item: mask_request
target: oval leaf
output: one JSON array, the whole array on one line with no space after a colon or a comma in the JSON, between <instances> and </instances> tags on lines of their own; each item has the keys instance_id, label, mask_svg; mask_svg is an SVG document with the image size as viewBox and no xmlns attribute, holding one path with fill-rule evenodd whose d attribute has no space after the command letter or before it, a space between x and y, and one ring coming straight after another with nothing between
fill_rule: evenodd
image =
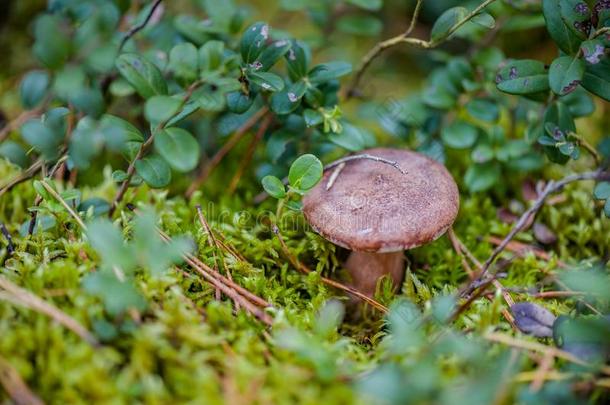
<instances>
[{"instance_id":1,"label":"oval leaf","mask_svg":"<svg viewBox=\"0 0 610 405\"><path fill-rule=\"evenodd\" d=\"M445 127L444 127L441 133L441 138L443 139L444 143L453 148L458 149L464 149L473 146L477 139L478 135L478 131L476 127L462 120L457 120Z\"/></svg>"},{"instance_id":2,"label":"oval leaf","mask_svg":"<svg viewBox=\"0 0 610 405\"><path fill-rule=\"evenodd\" d=\"M549 75L549 84L553 92L559 95L565 95L575 90L582 80L585 70L585 64L582 59L569 56L564 56L555 59L550 66Z\"/></svg>"},{"instance_id":3,"label":"oval leaf","mask_svg":"<svg viewBox=\"0 0 610 405\"><path fill-rule=\"evenodd\" d=\"M545 91L549 89L548 75L542 62L534 60L520 60L511 62L497 72L496 80L497 88L502 91L511 94L530 94Z\"/></svg>"},{"instance_id":4,"label":"oval leaf","mask_svg":"<svg viewBox=\"0 0 610 405\"><path fill-rule=\"evenodd\" d=\"M163 95L167 94L167 85L159 69L153 64L138 54L130 53L120 55L117 59L116 64L117 68L121 74L134 88L142 97L147 98L157 95Z\"/></svg>"},{"instance_id":5,"label":"oval leaf","mask_svg":"<svg viewBox=\"0 0 610 405\"><path fill-rule=\"evenodd\" d=\"M171 180L171 169L164 159L157 155L151 155L135 162L135 167L137 172L148 185L153 188L161 188L167 186Z\"/></svg>"},{"instance_id":6,"label":"oval leaf","mask_svg":"<svg viewBox=\"0 0 610 405\"><path fill-rule=\"evenodd\" d=\"M267 175L262 180L262 184L265 191L271 196L278 199L282 199L286 196L286 192L285 187L281 180L275 176Z\"/></svg>"},{"instance_id":7,"label":"oval leaf","mask_svg":"<svg viewBox=\"0 0 610 405\"><path fill-rule=\"evenodd\" d=\"M174 127L162 130L157 133L155 139L155 149L170 165L174 169L181 172L187 172L195 168L198 164L200 153L199 145L194 137L187 131L181 128Z\"/></svg>"},{"instance_id":8,"label":"oval leaf","mask_svg":"<svg viewBox=\"0 0 610 405\"><path fill-rule=\"evenodd\" d=\"M437 42L445 38L448 34L452 27L465 17L467 14L467 9L463 7L454 7L445 11L436 21L433 26L431 33L431 41Z\"/></svg>"},{"instance_id":9,"label":"oval leaf","mask_svg":"<svg viewBox=\"0 0 610 405\"><path fill-rule=\"evenodd\" d=\"M318 183L322 176L323 170L322 164L318 158L311 154L305 154L296 159L291 166L288 175L290 185L299 190L306 191L314 187Z\"/></svg>"},{"instance_id":10,"label":"oval leaf","mask_svg":"<svg viewBox=\"0 0 610 405\"><path fill-rule=\"evenodd\" d=\"M45 96L50 83L50 79L48 73L41 71L30 71L23 79L20 86L20 96L22 105L27 109L31 109L37 106L42 101Z\"/></svg>"}]
</instances>

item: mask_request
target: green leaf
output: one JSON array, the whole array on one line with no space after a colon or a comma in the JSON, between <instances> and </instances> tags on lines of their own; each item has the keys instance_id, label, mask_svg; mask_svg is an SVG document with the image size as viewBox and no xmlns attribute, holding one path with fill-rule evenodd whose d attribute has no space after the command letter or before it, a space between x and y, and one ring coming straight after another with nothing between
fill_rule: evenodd
<instances>
[{"instance_id":1,"label":"green leaf","mask_svg":"<svg viewBox=\"0 0 610 405\"><path fill-rule=\"evenodd\" d=\"M116 63L117 68L121 74L135 89L143 98L149 98L155 95L166 95L168 91L166 82L160 70L153 64L140 55L132 53L125 53L118 57Z\"/></svg>"},{"instance_id":2,"label":"green leaf","mask_svg":"<svg viewBox=\"0 0 610 405\"><path fill-rule=\"evenodd\" d=\"M59 15L44 14L37 18L34 25L34 30L35 42L33 46L33 53L43 64L51 69L56 69L62 66L68 59L71 49L71 45L69 37L64 29L62 20Z\"/></svg>"},{"instance_id":3,"label":"green leaf","mask_svg":"<svg viewBox=\"0 0 610 405\"><path fill-rule=\"evenodd\" d=\"M313 127L322 124L324 120L324 117L319 111L311 109L305 109L303 113L303 117L308 128L309 127Z\"/></svg>"},{"instance_id":4,"label":"green leaf","mask_svg":"<svg viewBox=\"0 0 610 405\"><path fill-rule=\"evenodd\" d=\"M47 72L43 71L31 71L25 75L20 85L20 96L22 105L27 109L32 109L38 105L44 98L47 93L50 82L50 78Z\"/></svg>"},{"instance_id":5,"label":"green leaf","mask_svg":"<svg viewBox=\"0 0 610 405\"><path fill-rule=\"evenodd\" d=\"M284 83L283 79L279 76L273 73L269 72L248 72L248 79L253 83L259 86L264 90L275 92L280 91L284 88Z\"/></svg>"},{"instance_id":6,"label":"green leaf","mask_svg":"<svg viewBox=\"0 0 610 405\"><path fill-rule=\"evenodd\" d=\"M589 6L582 0L559 0L559 4L560 14L567 28L578 37L583 40L588 37L591 26L590 20L591 16L591 12Z\"/></svg>"},{"instance_id":7,"label":"green leaf","mask_svg":"<svg viewBox=\"0 0 610 405\"><path fill-rule=\"evenodd\" d=\"M610 182L601 182L596 185L593 194L595 198L601 200L605 200L610 198Z\"/></svg>"},{"instance_id":8,"label":"green leaf","mask_svg":"<svg viewBox=\"0 0 610 405\"><path fill-rule=\"evenodd\" d=\"M545 112L543 119L543 124L545 129L557 127L562 134L567 134L576 130L574 120L567 106L563 103L558 101L549 106ZM544 145L543 148L550 161L560 164L566 164L570 157L562 153L558 148L553 145ZM541 138L540 142L542 145L543 138Z\"/></svg>"},{"instance_id":9,"label":"green leaf","mask_svg":"<svg viewBox=\"0 0 610 405\"><path fill-rule=\"evenodd\" d=\"M341 132L334 134L330 134L329 139L335 144L352 152L360 151L368 147L374 146L375 140L374 136L364 129L353 125L342 120L342 128Z\"/></svg>"},{"instance_id":10,"label":"green leaf","mask_svg":"<svg viewBox=\"0 0 610 405\"><path fill-rule=\"evenodd\" d=\"M148 185L153 188L161 188L167 186L171 180L171 169L164 159L157 155L150 155L140 160L136 161L135 166L137 172Z\"/></svg>"},{"instance_id":11,"label":"green leaf","mask_svg":"<svg viewBox=\"0 0 610 405\"><path fill-rule=\"evenodd\" d=\"M271 196L277 199L281 199L286 196L286 192L285 187L281 180L275 176L267 175L262 180L262 184L265 191Z\"/></svg>"},{"instance_id":12,"label":"green leaf","mask_svg":"<svg viewBox=\"0 0 610 405\"><path fill-rule=\"evenodd\" d=\"M18 144L10 140L0 143L0 157L4 158L8 160L12 163L24 168L28 166L29 160L24 149Z\"/></svg>"},{"instance_id":13,"label":"green leaf","mask_svg":"<svg viewBox=\"0 0 610 405\"><path fill-rule=\"evenodd\" d=\"M169 56L169 69L178 77L191 82L197 78L198 70L198 61L199 57L197 48L190 42L176 44L171 50Z\"/></svg>"},{"instance_id":14,"label":"green leaf","mask_svg":"<svg viewBox=\"0 0 610 405\"><path fill-rule=\"evenodd\" d=\"M383 0L347 0L347 2L352 4L360 8L371 11L376 11L380 10L383 4Z\"/></svg>"},{"instance_id":15,"label":"green leaf","mask_svg":"<svg viewBox=\"0 0 610 405\"><path fill-rule=\"evenodd\" d=\"M288 177L290 185L295 188L302 191L306 191L314 187L321 179L323 172L323 168L322 164L318 158L311 154L305 154L296 159L292 164L290 168Z\"/></svg>"},{"instance_id":16,"label":"green leaf","mask_svg":"<svg viewBox=\"0 0 610 405\"><path fill-rule=\"evenodd\" d=\"M572 29L568 27L561 14L558 0L542 0L543 12L547 29L551 37L562 51L568 54L575 55L578 51L581 42L580 38L576 35Z\"/></svg>"},{"instance_id":17,"label":"green leaf","mask_svg":"<svg viewBox=\"0 0 610 405\"><path fill-rule=\"evenodd\" d=\"M445 38L448 34L452 27L464 18L465 18L468 12L466 8L462 7L454 7L445 11L435 22L432 28L430 37L432 42L436 42L441 40Z\"/></svg>"},{"instance_id":18,"label":"green leaf","mask_svg":"<svg viewBox=\"0 0 610 405\"><path fill-rule=\"evenodd\" d=\"M182 104L180 99L168 96L152 96L146 101L144 109L144 114L147 120L153 125L157 125L161 123L166 122L172 117L177 114Z\"/></svg>"},{"instance_id":19,"label":"green leaf","mask_svg":"<svg viewBox=\"0 0 610 405\"><path fill-rule=\"evenodd\" d=\"M511 61L498 72L496 78L496 82L498 89L506 93L519 95L536 93L545 91L549 89L548 75L542 62L535 60L519 60Z\"/></svg>"},{"instance_id":20,"label":"green leaf","mask_svg":"<svg viewBox=\"0 0 610 405\"><path fill-rule=\"evenodd\" d=\"M285 56L287 52L291 49L291 42L287 40L280 40L272 43L267 46L257 60L262 71L267 71L281 58Z\"/></svg>"},{"instance_id":21,"label":"green leaf","mask_svg":"<svg viewBox=\"0 0 610 405\"><path fill-rule=\"evenodd\" d=\"M288 67L289 75L292 81L295 82L306 76L308 71L310 58L307 46L303 43L295 41L291 41L291 47L285 56Z\"/></svg>"},{"instance_id":22,"label":"green leaf","mask_svg":"<svg viewBox=\"0 0 610 405\"><path fill-rule=\"evenodd\" d=\"M317 336L324 338L330 337L342 323L344 317L345 311L343 304L337 300L332 299L326 302L317 315L314 330Z\"/></svg>"},{"instance_id":23,"label":"green leaf","mask_svg":"<svg viewBox=\"0 0 610 405\"><path fill-rule=\"evenodd\" d=\"M64 134L54 131L38 119L33 119L26 122L21 128L21 137L46 159L45 160L51 161L56 159L59 155L59 148Z\"/></svg>"},{"instance_id":24,"label":"green leaf","mask_svg":"<svg viewBox=\"0 0 610 405\"><path fill-rule=\"evenodd\" d=\"M290 113L297 109L304 94L307 89L307 84L303 81L299 81L281 91L273 94L271 98L270 106L273 112L280 115L285 115Z\"/></svg>"},{"instance_id":25,"label":"green leaf","mask_svg":"<svg viewBox=\"0 0 610 405\"><path fill-rule=\"evenodd\" d=\"M371 16L347 15L347 16L340 17L336 23L336 28L342 32L348 34L366 36L376 36L380 34L383 28L383 24L377 17Z\"/></svg>"},{"instance_id":26,"label":"green leaf","mask_svg":"<svg viewBox=\"0 0 610 405\"><path fill-rule=\"evenodd\" d=\"M573 92L580 83L583 77L585 69L585 64L582 59L569 56L563 56L555 59L551 64L549 72L549 84L553 92L561 96Z\"/></svg>"},{"instance_id":27,"label":"green leaf","mask_svg":"<svg viewBox=\"0 0 610 405\"><path fill-rule=\"evenodd\" d=\"M131 308L141 311L146 308L146 302L131 282L118 280L116 276L110 271L98 271L87 275L83 280L83 286L84 290L102 299L105 308L108 313L113 316L117 316L122 314L126 311Z\"/></svg>"},{"instance_id":28,"label":"green leaf","mask_svg":"<svg viewBox=\"0 0 610 405\"><path fill-rule=\"evenodd\" d=\"M199 66L203 72L210 72L215 71L221 68L223 64L225 46L224 42L216 40L210 40L205 43L199 50L198 54L199 62Z\"/></svg>"},{"instance_id":29,"label":"green leaf","mask_svg":"<svg viewBox=\"0 0 610 405\"><path fill-rule=\"evenodd\" d=\"M569 110L573 117L581 117L591 115L595 110L595 105L593 100L591 96L581 87L561 98L561 101L568 106Z\"/></svg>"},{"instance_id":30,"label":"green leaf","mask_svg":"<svg viewBox=\"0 0 610 405\"><path fill-rule=\"evenodd\" d=\"M225 93L220 90L217 86L213 85L206 85L198 91L193 95L199 105L200 108L206 111L212 111L216 112L221 111L225 108L226 98Z\"/></svg>"},{"instance_id":31,"label":"green leaf","mask_svg":"<svg viewBox=\"0 0 610 405\"><path fill-rule=\"evenodd\" d=\"M352 69L351 64L346 62L336 61L322 64L315 66L308 74L309 78L312 83L317 83L326 82L340 77L350 73Z\"/></svg>"},{"instance_id":32,"label":"green leaf","mask_svg":"<svg viewBox=\"0 0 610 405\"><path fill-rule=\"evenodd\" d=\"M471 192L478 192L486 190L495 185L499 180L501 175L500 166L492 162L487 163L470 165L467 170L464 177L465 184Z\"/></svg>"},{"instance_id":33,"label":"green leaf","mask_svg":"<svg viewBox=\"0 0 610 405\"><path fill-rule=\"evenodd\" d=\"M98 252L101 257L104 268L109 269L116 267L125 272L131 272L136 265L136 258L125 242L121 231L107 219L97 219L88 224L87 236L92 247Z\"/></svg>"},{"instance_id":34,"label":"green leaf","mask_svg":"<svg viewBox=\"0 0 610 405\"><path fill-rule=\"evenodd\" d=\"M269 35L269 26L265 23L261 22L257 22L246 29L241 39L240 50L243 61L247 64L251 64L256 61L256 60L264 48Z\"/></svg>"},{"instance_id":35,"label":"green leaf","mask_svg":"<svg viewBox=\"0 0 610 405\"><path fill-rule=\"evenodd\" d=\"M156 134L154 143L155 149L170 165L174 169L181 172L187 172L195 168L199 162L200 152L199 144L193 136L187 131L181 128L174 127L163 129Z\"/></svg>"},{"instance_id":36,"label":"green leaf","mask_svg":"<svg viewBox=\"0 0 610 405\"><path fill-rule=\"evenodd\" d=\"M83 117L78 123L70 138L69 149L69 155L76 168L85 169L89 168L91 161L102 149L104 145L104 138L103 134L99 129L97 123L89 117Z\"/></svg>"},{"instance_id":37,"label":"green leaf","mask_svg":"<svg viewBox=\"0 0 610 405\"><path fill-rule=\"evenodd\" d=\"M462 120L457 120L442 129L441 133L441 137L446 145L456 149L464 149L473 146L478 137L478 131L476 127Z\"/></svg>"},{"instance_id":38,"label":"green leaf","mask_svg":"<svg viewBox=\"0 0 610 405\"><path fill-rule=\"evenodd\" d=\"M106 113L100 120L100 128L105 137L105 141L110 149L119 151L125 155L127 159L132 160L135 156L141 145L144 141L144 138L142 134L137 128L127 121L121 118Z\"/></svg>"},{"instance_id":39,"label":"green leaf","mask_svg":"<svg viewBox=\"0 0 610 405\"><path fill-rule=\"evenodd\" d=\"M254 101L254 97L250 97L241 91L236 91L226 94L227 107L230 111L237 114L241 114L249 110L252 105Z\"/></svg>"},{"instance_id":40,"label":"green leaf","mask_svg":"<svg viewBox=\"0 0 610 405\"><path fill-rule=\"evenodd\" d=\"M604 212L606 216L606 217L610 218L610 197L606 202L604 206Z\"/></svg>"},{"instance_id":41,"label":"green leaf","mask_svg":"<svg viewBox=\"0 0 610 405\"><path fill-rule=\"evenodd\" d=\"M479 98L475 98L466 103L466 108L469 114L475 118L484 121L489 122L493 122L497 121L500 115L500 111L498 106L496 102L491 99Z\"/></svg>"},{"instance_id":42,"label":"green leaf","mask_svg":"<svg viewBox=\"0 0 610 405\"><path fill-rule=\"evenodd\" d=\"M609 102L610 100L610 58L605 57L600 63L593 65L587 64L583 79L581 84L585 89Z\"/></svg>"},{"instance_id":43,"label":"green leaf","mask_svg":"<svg viewBox=\"0 0 610 405\"><path fill-rule=\"evenodd\" d=\"M56 73L53 85L53 89L56 95L63 100L67 101L77 92L87 86L87 76L83 66L67 65Z\"/></svg>"},{"instance_id":44,"label":"green leaf","mask_svg":"<svg viewBox=\"0 0 610 405\"><path fill-rule=\"evenodd\" d=\"M495 19L490 14L485 12L481 12L473 17L473 18L469 21L473 23L489 29L493 29L495 26Z\"/></svg>"},{"instance_id":45,"label":"green leaf","mask_svg":"<svg viewBox=\"0 0 610 405\"><path fill-rule=\"evenodd\" d=\"M494 151L492 147L486 144L479 145L472 151L471 156L472 160L477 163L483 163L491 161L494 157Z\"/></svg>"}]
</instances>

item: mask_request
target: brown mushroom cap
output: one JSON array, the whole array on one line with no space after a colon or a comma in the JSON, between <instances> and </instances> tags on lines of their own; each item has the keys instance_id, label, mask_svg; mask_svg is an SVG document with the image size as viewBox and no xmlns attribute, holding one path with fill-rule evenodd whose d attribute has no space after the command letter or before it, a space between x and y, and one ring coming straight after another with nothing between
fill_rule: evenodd
<instances>
[{"instance_id":1,"label":"brown mushroom cap","mask_svg":"<svg viewBox=\"0 0 610 405\"><path fill-rule=\"evenodd\" d=\"M371 252L391 252L409 249L430 242L441 236L451 225L457 216L459 205L459 193L454 180L444 166L428 157L408 150L377 148L361 152L397 162L405 174L388 164L368 159L359 159L348 162L331 188L326 191L328 179L334 170L326 171L321 182L306 194L303 200L303 211L306 218L315 231L333 243L351 250Z\"/></svg>"}]
</instances>

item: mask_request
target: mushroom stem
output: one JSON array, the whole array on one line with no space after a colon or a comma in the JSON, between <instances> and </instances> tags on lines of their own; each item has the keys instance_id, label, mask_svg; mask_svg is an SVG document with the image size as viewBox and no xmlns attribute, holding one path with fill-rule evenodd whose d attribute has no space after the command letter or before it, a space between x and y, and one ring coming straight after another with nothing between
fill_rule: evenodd
<instances>
[{"instance_id":1,"label":"mushroom stem","mask_svg":"<svg viewBox=\"0 0 610 405\"><path fill-rule=\"evenodd\" d=\"M404 255L403 251L392 252L388 253L376 253L352 251L345 264L345 267L348 271L351 277L351 285L358 290L370 297L374 296L378 279L383 276L388 275L391 277L395 289L402 282L404 274Z\"/></svg>"}]
</instances>

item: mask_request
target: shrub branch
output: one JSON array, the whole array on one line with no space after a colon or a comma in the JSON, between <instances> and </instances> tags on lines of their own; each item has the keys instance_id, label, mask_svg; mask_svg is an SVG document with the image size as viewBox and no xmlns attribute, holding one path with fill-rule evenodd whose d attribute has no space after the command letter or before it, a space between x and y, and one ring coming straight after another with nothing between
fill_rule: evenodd
<instances>
[{"instance_id":1,"label":"shrub branch","mask_svg":"<svg viewBox=\"0 0 610 405\"><path fill-rule=\"evenodd\" d=\"M433 40L426 40L410 37L417 21L423 0L418 0L409 26L407 30L399 35L388 39L378 43L363 57L346 92L346 98L350 98L355 95L356 90L365 72L372 62L384 51L399 44L403 43L420 48L427 49L435 48L444 42L461 27L482 11L486 7L496 0L486 0L474 9L462 19L456 23L440 38Z\"/></svg>"}]
</instances>

